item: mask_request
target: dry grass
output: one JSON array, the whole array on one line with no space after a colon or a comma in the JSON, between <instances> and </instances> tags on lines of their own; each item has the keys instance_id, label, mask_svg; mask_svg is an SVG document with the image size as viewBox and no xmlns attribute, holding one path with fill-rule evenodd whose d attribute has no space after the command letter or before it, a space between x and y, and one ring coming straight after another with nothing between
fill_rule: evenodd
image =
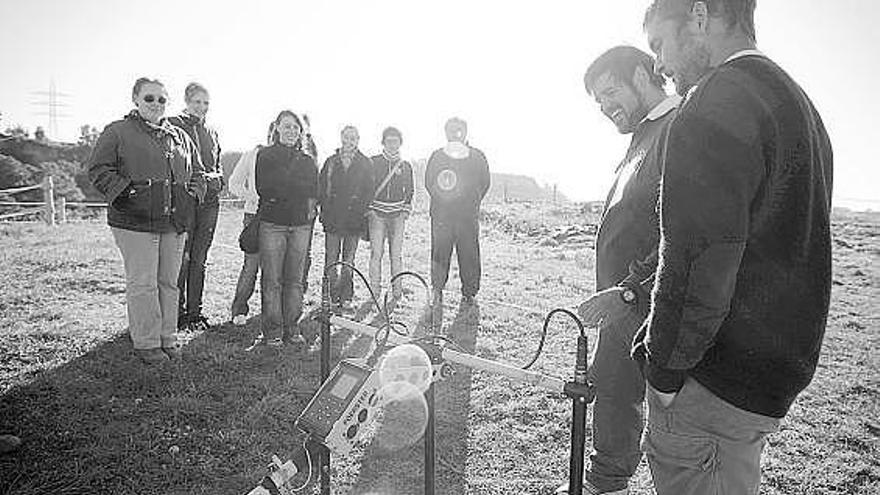
<instances>
[{"instance_id":1,"label":"dry grass","mask_svg":"<svg viewBox=\"0 0 880 495\"><path fill-rule=\"evenodd\" d=\"M292 423L318 385L318 351L286 349L281 355L245 352L260 324L255 316L244 329L225 325L204 333L186 334L185 361L158 369L144 368L133 359L125 332L124 283L119 255L105 224L73 223L51 229L37 224L0 225L0 401L0 431L20 434L26 443L18 454L0 457L0 494L93 494L246 493L261 476L270 454L288 455L301 440ZM880 223L876 216L850 215L835 221L834 292L826 340L816 379L798 401L765 452L763 494L871 494L880 492L880 364L878 328L880 287ZM493 375L461 369L452 379L437 384L437 493L446 494L549 493L566 476L570 405L566 400ZM572 306L592 290L594 252L582 245L540 246L540 234L577 216L569 209L490 205L483 232L484 280L478 309L458 309L456 274L451 275L445 314L445 330L463 346L485 357L521 365L535 348L543 314L554 306ZM375 442L334 463L334 493L422 494L421 444L391 452ZM241 254L234 247L241 214L223 211L210 263L206 292L207 314L214 321L226 320ZM551 327L548 344L536 367L549 375L569 376L573 363L574 329L562 319ZM421 213L411 220L405 252L409 268L428 275L427 218ZM340 330L333 335L334 354L356 355L367 349L365 341ZM632 487L636 494L651 494L649 475L643 465ZM323 242L317 235L311 286L317 287ZM413 325L421 302L410 300L403 315ZM366 250L362 244L357 264L366 267Z\"/></svg>"}]
</instances>

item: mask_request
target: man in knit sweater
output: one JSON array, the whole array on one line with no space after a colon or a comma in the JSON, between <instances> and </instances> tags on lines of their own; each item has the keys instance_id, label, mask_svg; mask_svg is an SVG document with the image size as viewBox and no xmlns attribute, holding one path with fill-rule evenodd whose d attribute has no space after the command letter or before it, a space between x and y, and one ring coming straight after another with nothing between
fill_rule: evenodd
<instances>
[{"instance_id":1,"label":"man in knit sweater","mask_svg":"<svg viewBox=\"0 0 880 495\"><path fill-rule=\"evenodd\" d=\"M831 264L830 227L832 150L820 116L805 93L779 66L755 49L754 0L655 0L647 12L644 25L660 71L673 79L680 94L687 95L669 129L664 153L659 206L661 227L660 254L649 319L634 341L633 357L642 363L648 383L648 422L643 442L658 494L759 493L760 457L767 434L774 432L799 392L810 383L818 361L829 305Z\"/></svg>"},{"instance_id":2,"label":"man in knit sweater","mask_svg":"<svg viewBox=\"0 0 880 495\"><path fill-rule=\"evenodd\" d=\"M480 286L481 268L479 241L479 211L482 200L490 186L490 176L488 164L482 151L467 144L467 125L463 119L451 118L446 122L445 129L448 145L433 152L426 167L425 185L430 196L432 278L434 318L435 324L442 319L442 291L446 285L453 248L457 253L461 283L462 303L472 304Z\"/></svg>"},{"instance_id":3,"label":"man in knit sweater","mask_svg":"<svg viewBox=\"0 0 880 495\"><path fill-rule=\"evenodd\" d=\"M656 204L660 173L660 150L665 130L680 99L677 95L668 98L663 88L664 79L654 73L652 56L630 46L617 46L605 52L590 65L584 77L586 92L593 96L606 116L622 134L633 134L624 159L617 166L615 180L607 196L596 242L596 292L580 306L579 312L585 325L600 327L599 342L591 368L596 395L592 418L593 450L584 482L584 493L623 495L641 459L639 444L643 426L642 404L644 400L645 383L638 366L629 356L632 340L648 313L648 295L653 279L630 273L643 265L655 267L659 230ZM556 492L568 494L567 483Z\"/></svg>"}]
</instances>

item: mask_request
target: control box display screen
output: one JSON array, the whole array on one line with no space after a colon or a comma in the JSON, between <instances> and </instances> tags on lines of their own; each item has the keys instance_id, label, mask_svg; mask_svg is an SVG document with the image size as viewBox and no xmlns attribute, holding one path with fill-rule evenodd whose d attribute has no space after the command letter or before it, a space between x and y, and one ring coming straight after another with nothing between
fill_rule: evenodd
<instances>
[{"instance_id":1,"label":"control box display screen","mask_svg":"<svg viewBox=\"0 0 880 495\"><path fill-rule=\"evenodd\" d=\"M345 399L354 387L358 380L354 375L344 373L339 376L330 392L332 395L340 399Z\"/></svg>"}]
</instances>

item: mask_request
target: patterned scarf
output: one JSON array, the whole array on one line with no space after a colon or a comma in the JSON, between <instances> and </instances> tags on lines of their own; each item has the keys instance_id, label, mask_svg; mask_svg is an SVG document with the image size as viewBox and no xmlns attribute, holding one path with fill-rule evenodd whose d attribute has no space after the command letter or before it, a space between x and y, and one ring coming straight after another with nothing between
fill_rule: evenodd
<instances>
[{"instance_id":1,"label":"patterned scarf","mask_svg":"<svg viewBox=\"0 0 880 495\"><path fill-rule=\"evenodd\" d=\"M344 148L340 148L338 152L339 152L340 158L344 169L347 170L351 164L355 154L357 151L357 147L347 152Z\"/></svg>"},{"instance_id":2,"label":"patterned scarf","mask_svg":"<svg viewBox=\"0 0 880 495\"><path fill-rule=\"evenodd\" d=\"M126 119L134 120L144 126L148 132L152 134L158 141L164 144L169 148L173 146L168 142L170 141L174 145L180 145L180 137L166 118L161 118L158 124L149 121L143 118L136 109L125 116Z\"/></svg>"},{"instance_id":3,"label":"patterned scarf","mask_svg":"<svg viewBox=\"0 0 880 495\"><path fill-rule=\"evenodd\" d=\"M396 164L401 158L400 151L398 150L392 154L383 148L382 154L389 162L392 166Z\"/></svg>"}]
</instances>

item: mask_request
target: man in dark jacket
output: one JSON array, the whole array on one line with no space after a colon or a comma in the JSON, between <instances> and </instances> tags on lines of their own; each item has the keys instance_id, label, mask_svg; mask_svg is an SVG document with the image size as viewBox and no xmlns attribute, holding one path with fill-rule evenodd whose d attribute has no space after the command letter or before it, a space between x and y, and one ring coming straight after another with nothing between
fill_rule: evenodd
<instances>
[{"instance_id":1,"label":"man in dark jacket","mask_svg":"<svg viewBox=\"0 0 880 495\"><path fill-rule=\"evenodd\" d=\"M648 324L636 338L633 356L641 362L648 382L648 421L644 443L658 494L759 493L760 457L767 435L775 430L799 392L811 381L819 356L829 304L831 273L830 217L833 152L821 119L807 95L779 66L755 49L754 0L656 0L646 13L645 26L650 45L657 55L657 68L673 79L679 93L688 95L667 131L659 205L661 226L660 255Z\"/></svg>"},{"instance_id":2,"label":"man in dark jacket","mask_svg":"<svg viewBox=\"0 0 880 495\"><path fill-rule=\"evenodd\" d=\"M359 134L354 126L346 126L341 133L341 147L326 160L319 177L319 189L320 219L325 231L325 268L340 260L353 265L360 237L366 228L366 218L367 206L372 199L373 189L371 162L358 148ZM352 270L336 266L327 274L331 300L345 310L351 310L353 291Z\"/></svg>"},{"instance_id":3,"label":"man in dark jacket","mask_svg":"<svg viewBox=\"0 0 880 495\"><path fill-rule=\"evenodd\" d=\"M193 81L185 88L185 98L186 108L181 115L170 117L169 121L174 125L184 130L198 147L207 182L207 193L204 200L196 208L193 226L188 235L185 246L178 283L179 293L179 305L178 328L190 328L194 330L203 330L211 326L202 312L202 300L207 256L213 239L219 212L219 194L223 187L224 181L220 161L220 148L217 132L204 123L209 107L209 94L205 87Z\"/></svg>"},{"instance_id":4,"label":"man in dark jacket","mask_svg":"<svg viewBox=\"0 0 880 495\"><path fill-rule=\"evenodd\" d=\"M652 277L641 277L641 265L656 266L656 254L659 235L659 221L655 210L660 173L660 150L665 130L680 99L677 95L668 98L663 88L664 79L653 72L653 60L650 55L630 46L618 46L607 51L593 62L584 76L585 89L596 100L604 114L622 134L633 134L625 158L617 166L615 180L607 196L596 242L596 293L580 306L579 312L585 325L599 327L599 340L591 370L596 392L592 421L593 450L584 482L587 493L625 495L629 481L641 460L639 445L643 427L642 404L644 400L645 383L638 366L629 356L632 340L647 315ZM569 493L567 484L557 490L558 494Z\"/></svg>"},{"instance_id":5,"label":"man in dark jacket","mask_svg":"<svg viewBox=\"0 0 880 495\"><path fill-rule=\"evenodd\" d=\"M481 268L479 241L479 216L480 204L490 185L490 173L486 158L482 151L467 144L467 124L463 119L451 118L445 123L445 131L448 142L446 146L433 152L426 167L425 185L430 196L432 278L434 318L436 323L441 319L442 293L447 281L451 257L454 248L457 253L461 281L462 303L472 304L480 288Z\"/></svg>"}]
</instances>

